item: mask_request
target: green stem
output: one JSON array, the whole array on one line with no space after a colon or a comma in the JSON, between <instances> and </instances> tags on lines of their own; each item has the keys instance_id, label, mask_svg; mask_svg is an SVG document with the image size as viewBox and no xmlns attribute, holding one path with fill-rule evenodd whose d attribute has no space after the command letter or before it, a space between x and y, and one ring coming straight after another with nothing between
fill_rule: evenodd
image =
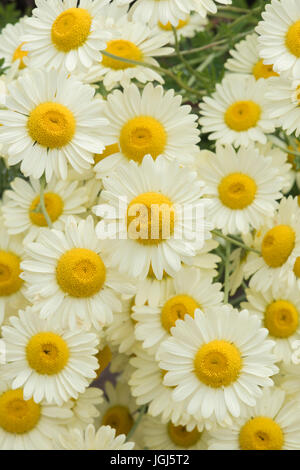
<instances>
[{"instance_id":1,"label":"green stem","mask_svg":"<svg viewBox=\"0 0 300 470\"><path fill-rule=\"evenodd\" d=\"M146 413L147 411L148 405L143 405L140 409L138 418L137 418L132 427L130 431L128 432L126 440L129 441L132 436L133 436L141 421L143 417Z\"/></svg>"},{"instance_id":2,"label":"green stem","mask_svg":"<svg viewBox=\"0 0 300 470\"><path fill-rule=\"evenodd\" d=\"M216 230L212 230L212 232L214 235L224 239L225 240L235 245L245 249L247 251L251 251L256 253L260 255L261 253L257 250L253 248L248 246L242 242L232 237L225 235L220 231Z\"/></svg>"},{"instance_id":3,"label":"green stem","mask_svg":"<svg viewBox=\"0 0 300 470\"><path fill-rule=\"evenodd\" d=\"M40 207L43 214L46 220L47 224L50 229L54 226L53 225L46 208L45 204L44 193L46 185L46 180L44 175L43 175L40 180Z\"/></svg>"},{"instance_id":4,"label":"green stem","mask_svg":"<svg viewBox=\"0 0 300 470\"><path fill-rule=\"evenodd\" d=\"M173 36L174 34L175 45L175 49L179 59L180 59L182 63L190 73L198 79L201 79L201 77L199 73L194 69L193 68L187 60L185 59L180 50L179 45L178 37L176 28L173 26L172 25Z\"/></svg>"},{"instance_id":5,"label":"green stem","mask_svg":"<svg viewBox=\"0 0 300 470\"><path fill-rule=\"evenodd\" d=\"M226 250L225 265L225 269L224 288L224 303L228 303L229 297L229 283L230 265L229 261L231 250L231 245L230 241L227 240L226 243Z\"/></svg>"},{"instance_id":6,"label":"green stem","mask_svg":"<svg viewBox=\"0 0 300 470\"><path fill-rule=\"evenodd\" d=\"M232 299L230 303L234 306L239 305L242 301L246 300L246 298L245 294L242 294L237 297L233 299Z\"/></svg>"}]
</instances>

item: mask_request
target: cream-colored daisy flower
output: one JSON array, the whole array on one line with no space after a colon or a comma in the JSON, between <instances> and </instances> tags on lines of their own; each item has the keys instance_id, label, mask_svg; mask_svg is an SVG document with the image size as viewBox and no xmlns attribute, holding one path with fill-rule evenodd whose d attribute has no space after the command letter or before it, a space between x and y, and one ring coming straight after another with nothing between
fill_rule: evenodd
<instances>
[{"instance_id":1,"label":"cream-colored daisy flower","mask_svg":"<svg viewBox=\"0 0 300 470\"><path fill-rule=\"evenodd\" d=\"M120 353L125 354L131 355L134 347L137 341L135 335L135 322L132 317L133 312L132 308L135 303L135 297L130 297L132 298L122 300L122 311L114 314L114 320L112 324L108 326L105 333L108 340L113 346L117 346Z\"/></svg>"},{"instance_id":2,"label":"cream-colored daisy flower","mask_svg":"<svg viewBox=\"0 0 300 470\"><path fill-rule=\"evenodd\" d=\"M232 144L237 147L241 145L247 146L252 142L259 142L264 144L268 141L266 135L275 131L274 122L269 116L267 107L268 101L265 96L267 91L268 83L264 80L255 80L254 76L244 77L233 74L224 78L221 84L216 84L216 90L211 97L204 97L202 103L200 103L201 115L199 122L202 127L202 133L209 133L209 140L216 140L222 144Z\"/></svg>"},{"instance_id":3,"label":"cream-colored daisy flower","mask_svg":"<svg viewBox=\"0 0 300 470\"><path fill-rule=\"evenodd\" d=\"M21 171L26 176L31 176L38 179L45 173L48 182L53 175L66 180L69 166L81 173L90 168L94 161L94 154L104 149L106 139L105 135L107 122L102 113L102 100L94 98L95 90L88 85L84 85L74 78L67 75L64 71L56 72L52 70L48 72L31 69L21 77L8 85L9 95L6 101L7 110L0 110L0 141L7 146L8 164L13 165L21 162Z\"/></svg>"},{"instance_id":4,"label":"cream-colored daisy flower","mask_svg":"<svg viewBox=\"0 0 300 470\"><path fill-rule=\"evenodd\" d=\"M198 13L192 13L194 14L186 15L184 19L179 20L178 25L174 26L177 32L178 39L185 38L190 38L194 37L197 32L204 31L205 27L208 23L207 18L202 16ZM173 45L175 42L174 34L172 30L172 25L169 21L166 25L158 21L157 25L158 31L163 32L168 38L169 43Z\"/></svg>"},{"instance_id":5,"label":"cream-colored daisy flower","mask_svg":"<svg viewBox=\"0 0 300 470\"><path fill-rule=\"evenodd\" d=\"M300 401L300 368L299 364L290 363L292 364L282 364L280 368L281 374L279 384L281 388L285 391L288 398L298 398Z\"/></svg>"},{"instance_id":6,"label":"cream-colored daisy flower","mask_svg":"<svg viewBox=\"0 0 300 470\"><path fill-rule=\"evenodd\" d=\"M294 161L294 156L288 153L288 147L286 152L275 146L277 139L275 136L272 136L272 141L269 141L265 144L261 144L257 143L256 146L262 156L271 157L272 161L272 166L276 168L279 174L283 180L283 185L281 191L285 194L289 192L292 188L296 178L297 179L296 173L294 169L295 166ZM281 146L282 141L277 143ZM299 180L299 188L300 186L300 178ZM290 150L294 150L291 147ZM300 141L299 144L300 147Z\"/></svg>"},{"instance_id":7,"label":"cream-colored daisy flower","mask_svg":"<svg viewBox=\"0 0 300 470\"><path fill-rule=\"evenodd\" d=\"M5 59L4 63L4 67L8 67L10 69L4 73L9 75L7 76L14 77L17 75L28 66L30 60L30 56L28 52L26 43L22 39L24 32L24 24L25 18L22 18L19 22L13 25L8 23L2 30L0 36L0 57Z\"/></svg>"},{"instance_id":8,"label":"cream-colored daisy flower","mask_svg":"<svg viewBox=\"0 0 300 470\"><path fill-rule=\"evenodd\" d=\"M81 394L80 394L76 400L74 399L70 400L70 410L74 413L71 419L66 422L68 428L74 428L85 429L88 424L93 424L95 420L99 415L98 406L103 403L104 399L102 390L98 388L93 387L89 387Z\"/></svg>"}]
</instances>

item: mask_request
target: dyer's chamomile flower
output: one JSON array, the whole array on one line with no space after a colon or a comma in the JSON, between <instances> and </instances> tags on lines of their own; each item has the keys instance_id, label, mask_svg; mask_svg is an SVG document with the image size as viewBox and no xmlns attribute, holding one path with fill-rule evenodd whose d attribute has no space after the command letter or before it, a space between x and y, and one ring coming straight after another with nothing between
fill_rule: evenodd
<instances>
[{"instance_id":1,"label":"dyer's chamomile flower","mask_svg":"<svg viewBox=\"0 0 300 470\"><path fill-rule=\"evenodd\" d=\"M121 311L122 306L118 293L131 294L133 285L128 281L124 279L116 270L112 269L110 259L102 249L102 243L97 237L95 232L93 219L90 215L88 218L77 223L73 217L69 218L63 232L56 229L41 231L36 242L26 244L27 257L22 266L24 279L28 281L26 296L34 302L34 308L42 318L54 317L59 325L65 328L76 328L78 320L88 329L93 325L97 330L113 321L113 311Z\"/></svg>"},{"instance_id":2,"label":"dyer's chamomile flower","mask_svg":"<svg viewBox=\"0 0 300 470\"><path fill-rule=\"evenodd\" d=\"M193 13L195 14L186 15L184 19L179 20L178 25L174 26L176 30L178 39L185 38L190 38L194 37L197 32L204 30L208 22L207 18L203 17L198 13ZM159 31L164 33L168 38L169 44L174 44L175 42L174 34L172 29L172 25L169 21L167 24L163 24L162 22L158 21L157 26Z\"/></svg>"},{"instance_id":3,"label":"dyer's chamomile flower","mask_svg":"<svg viewBox=\"0 0 300 470\"><path fill-rule=\"evenodd\" d=\"M204 97L200 107L202 116L199 121L202 128L202 132L209 133L209 140L216 140L222 144L232 144L236 147L242 145L247 146L252 142L259 142L263 144L267 142L266 134L274 132L274 121L269 117L267 107L268 101L265 96L268 86L265 80L257 80L252 76L246 77L242 79L239 76L231 75L225 77L221 84L216 84L216 90L211 97Z\"/></svg>"},{"instance_id":4,"label":"dyer's chamomile flower","mask_svg":"<svg viewBox=\"0 0 300 470\"><path fill-rule=\"evenodd\" d=\"M21 171L26 176L30 176L39 179L45 171L47 182L51 179L53 174L63 179L67 179L68 165L80 173L90 168L94 161L94 154L103 150L105 145L105 127L108 121L102 116L101 100L94 98L95 90L88 85L84 85L74 78L68 76L63 70L58 73L53 70L49 72L31 69L26 74L8 85L9 95L6 101L7 110L0 110L0 142L7 145L8 165L14 165L21 162Z\"/></svg>"},{"instance_id":5,"label":"dyer's chamomile flower","mask_svg":"<svg viewBox=\"0 0 300 470\"><path fill-rule=\"evenodd\" d=\"M103 8L109 0L39 0L35 2L37 6L33 11L32 16L25 21L25 28L24 41L28 43L33 66L59 70L64 67L70 72L79 67L89 68L92 64L101 60L101 50L105 49L107 41L110 37L109 30L104 27Z\"/></svg>"},{"instance_id":6,"label":"dyer's chamomile flower","mask_svg":"<svg viewBox=\"0 0 300 470\"><path fill-rule=\"evenodd\" d=\"M27 66L29 62L30 58L29 52L26 44L22 39L24 32L24 19L22 19L14 25L9 24L2 29L0 37L0 56L5 59L4 63L4 67L8 67L9 69L6 73L10 78L14 77L23 71Z\"/></svg>"},{"instance_id":7,"label":"dyer's chamomile flower","mask_svg":"<svg viewBox=\"0 0 300 470\"><path fill-rule=\"evenodd\" d=\"M205 183L204 193L210 198L209 217L213 224L218 228L222 229L224 233L247 233L253 228L257 229L263 224L266 217L273 217L278 201L282 196L281 191L283 180L274 166L271 158L263 158L254 146L242 147L236 152L233 147L229 146L217 146L216 154L204 160L203 165L198 167L200 176Z\"/></svg>"},{"instance_id":8,"label":"dyer's chamomile flower","mask_svg":"<svg viewBox=\"0 0 300 470\"><path fill-rule=\"evenodd\" d=\"M171 329L175 326L178 319L184 319L186 314L194 317L195 310L201 308L204 313L209 315L210 310L218 307L223 300L223 296L220 283L212 283L210 279L202 276L200 270L194 267L188 268L184 267L176 274L174 278L172 291L160 303L149 305L137 305L133 307L133 311L132 318L136 321L135 330L135 335L138 340L143 342L143 346L146 350L149 348L152 353L156 353L162 341L168 338L171 334Z\"/></svg>"},{"instance_id":9,"label":"dyer's chamomile flower","mask_svg":"<svg viewBox=\"0 0 300 470\"><path fill-rule=\"evenodd\" d=\"M273 381L269 378L279 370L275 365L275 357L271 352L274 345L272 340L266 339L268 332L265 328L261 328L260 320L255 316L250 315L246 309L239 312L228 305L223 305L211 310L207 316L200 310L196 311L193 318L187 314L184 320L178 320L175 327L171 329L172 336L163 342L158 353L160 360L160 368L165 370L164 384L173 387L173 399L179 402L188 398L187 407L187 413L195 414L205 420L209 418L223 425L230 425L231 419L241 416L245 406L254 406L262 393L261 386L273 386Z\"/></svg>"},{"instance_id":10,"label":"dyer's chamomile flower","mask_svg":"<svg viewBox=\"0 0 300 470\"><path fill-rule=\"evenodd\" d=\"M234 421L231 427L213 429L210 433L211 437L209 450L278 450L298 450L300 443L300 409L299 404L296 399L286 400L285 392L277 388L267 389L263 390L263 395L257 402L256 406L247 410L244 416Z\"/></svg>"},{"instance_id":11,"label":"dyer's chamomile flower","mask_svg":"<svg viewBox=\"0 0 300 470\"><path fill-rule=\"evenodd\" d=\"M299 76L300 72L300 3L296 0L272 0L270 4L267 4L265 10L262 14L263 20L259 22L256 31L259 35L259 52L260 56L263 60L264 64L272 64L274 71L280 73L284 71L288 71L295 76Z\"/></svg>"},{"instance_id":12,"label":"dyer's chamomile flower","mask_svg":"<svg viewBox=\"0 0 300 470\"><path fill-rule=\"evenodd\" d=\"M38 234L41 227L47 227L47 222L40 206L40 198L41 186L40 181L32 178L27 182L20 178L16 178L11 184L11 189L5 192L4 197L5 202L2 207L4 217L5 225L9 234L13 235L20 234L26 235L24 241L30 240L34 240ZM69 215L81 214L87 211L84 204L87 200L87 194L85 186L79 186L79 182L62 181L52 178L50 182L44 189L44 195L45 207L54 228L59 229L63 229Z\"/></svg>"},{"instance_id":13,"label":"dyer's chamomile flower","mask_svg":"<svg viewBox=\"0 0 300 470\"><path fill-rule=\"evenodd\" d=\"M11 380L13 390L23 387L24 399L33 398L36 403L45 402L60 405L72 398L77 399L80 393L84 392L92 379L96 377L95 369L99 366L96 357L98 340L97 336L93 333L78 329L71 332L58 327L54 318L43 320L30 307L23 311L19 311L19 317L10 317L10 325L2 327L3 340L5 344L7 364L3 368L3 375Z\"/></svg>"},{"instance_id":14,"label":"dyer's chamomile flower","mask_svg":"<svg viewBox=\"0 0 300 470\"><path fill-rule=\"evenodd\" d=\"M133 349L137 341L134 334L135 328L135 322L132 317L133 312L132 308L135 303L135 297L130 297L132 298L122 300L122 311L120 312L114 313L114 320L112 324L108 326L105 333L108 340L110 344L117 347L120 353L131 355Z\"/></svg>"},{"instance_id":15,"label":"dyer's chamomile flower","mask_svg":"<svg viewBox=\"0 0 300 470\"><path fill-rule=\"evenodd\" d=\"M170 160L175 160L185 164L193 162L198 153L199 132L197 129L196 116L190 113L191 108L187 105L181 105L183 97L174 95L174 90L169 90L165 93L161 86L154 86L148 82L141 94L136 85L132 84L123 91L117 90L108 95L105 110L105 114L110 123L105 135L111 138L112 143L118 145L119 150L115 149L115 153L105 158L101 158L96 168L98 176L110 175L112 169L116 168L122 162L133 160L140 164L146 154L150 154L154 160L161 154Z\"/></svg>"},{"instance_id":16,"label":"dyer's chamomile flower","mask_svg":"<svg viewBox=\"0 0 300 470\"><path fill-rule=\"evenodd\" d=\"M54 440L64 429L64 423L73 415L67 404L63 404L59 407L42 402L38 404L32 399L25 399L22 388L14 389L7 385L0 383L0 446L1 450L53 450Z\"/></svg>"},{"instance_id":17,"label":"dyer's chamomile flower","mask_svg":"<svg viewBox=\"0 0 300 470\"><path fill-rule=\"evenodd\" d=\"M88 387L83 393L79 395L77 399L70 399L70 410L72 411L73 415L71 419L66 422L68 428L74 428L85 429L88 424L93 424L95 419L99 416L98 406L103 403L104 399L102 390L98 388L92 387Z\"/></svg>"},{"instance_id":18,"label":"dyer's chamomile flower","mask_svg":"<svg viewBox=\"0 0 300 470\"><path fill-rule=\"evenodd\" d=\"M196 173L181 167L176 162L169 162L161 156L154 160L148 154L139 166L133 161L119 167L112 176L105 179L101 197L105 203L94 208L94 212L103 219L98 223L96 230L98 237L105 239L105 246L110 255L112 265L117 266L121 272L128 274L141 280L146 278L151 268L156 278L161 280L164 274L174 275L181 267L181 262L192 264L192 259L203 246L204 240L210 238L209 225L205 220L204 212L207 200L202 199L202 182L197 179ZM189 213L184 217L184 212Z\"/></svg>"},{"instance_id":19,"label":"dyer's chamomile flower","mask_svg":"<svg viewBox=\"0 0 300 470\"><path fill-rule=\"evenodd\" d=\"M248 36L237 44L234 49L230 50L230 54L232 57L225 62L225 67L228 71L244 75L253 75L257 81L262 78L265 79L278 75L273 69L272 64L266 65L259 55L259 50L258 35L254 33Z\"/></svg>"}]
</instances>

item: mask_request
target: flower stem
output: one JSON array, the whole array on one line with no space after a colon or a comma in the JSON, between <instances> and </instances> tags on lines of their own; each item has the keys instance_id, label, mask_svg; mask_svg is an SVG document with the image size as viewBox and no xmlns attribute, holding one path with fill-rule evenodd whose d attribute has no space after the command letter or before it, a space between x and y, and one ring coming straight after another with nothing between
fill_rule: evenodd
<instances>
[{"instance_id":1,"label":"flower stem","mask_svg":"<svg viewBox=\"0 0 300 470\"><path fill-rule=\"evenodd\" d=\"M226 250L225 265L225 269L224 288L224 303L228 303L229 297L229 273L230 275L229 268L230 268L229 261L231 250L231 242L227 240L226 243Z\"/></svg>"},{"instance_id":2,"label":"flower stem","mask_svg":"<svg viewBox=\"0 0 300 470\"><path fill-rule=\"evenodd\" d=\"M140 408L139 415L133 425L127 436L126 440L129 441L132 436L133 436L141 421L143 417L146 414L148 407L147 403Z\"/></svg>"},{"instance_id":3,"label":"flower stem","mask_svg":"<svg viewBox=\"0 0 300 470\"><path fill-rule=\"evenodd\" d=\"M232 237L225 235L220 231L216 230L212 230L212 232L214 235L224 239L224 240L228 241L233 244L240 247L245 249L247 251L251 251L256 253L260 255L261 253L257 250L251 247L250 247L242 242Z\"/></svg>"},{"instance_id":4,"label":"flower stem","mask_svg":"<svg viewBox=\"0 0 300 470\"><path fill-rule=\"evenodd\" d=\"M44 193L46 185L46 182L45 175L43 175L40 180L40 207L43 214L46 220L47 224L50 229L54 226L53 225L46 208L45 203Z\"/></svg>"}]
</instances>

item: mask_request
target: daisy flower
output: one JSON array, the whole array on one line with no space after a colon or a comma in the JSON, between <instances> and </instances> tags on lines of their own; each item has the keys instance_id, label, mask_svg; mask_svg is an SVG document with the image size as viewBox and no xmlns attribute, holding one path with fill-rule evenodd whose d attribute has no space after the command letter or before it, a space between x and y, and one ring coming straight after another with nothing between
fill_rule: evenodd
<instances>
[{"instance_id":1,"label":"daisy flower","mask_svg":"<svg viewBox=\"0 0 300 470\"><path fill-rule=\"evenodd\" d=\"M196 311L194 317L186 315L184 320L178 320L176 326L171 329L172 336L162 343L158 354L160 359L160 368L167 371L164 380L165 385L174 387L173 399L179 402L188 398L187 412L201 416L204 420L210 418L222 425L231 423L231 417L237 418L241 415L245 406L254 406L262 393L261 386L273 386L273 381L269 378L279 370L274 364L275 358L271 351L275 343L267 338L268 330L260 327L260 321L256 316L251 316L246 309L239 312L228 305L222 305L205 315L200 309Z\"/></svg>"},{"instance_id":2,"label":"daisy flower","mask_svg":"<svg viewBox=\"0 0 300 470\"><path fill-rule=\"evenodd\" d=\"M24 311L19 311L19 317L10 317L10 325L2 327L3 340L5 344L7 364L3 367L3 376L11 380L13 389L23 388L24 398L27 400L33 398L35 402L39 403L44 400L48 403L60 405L71 398L77 399L80 393L83 393L88 386L91 379L95 378L98 365L96 357L98 340L96 334L77 329L71 332L57 326L57 322L52 319L41 319L32 308L28 308Z\"/></svg>"},{"instance_id":3,"label":"daisy flower","mask_svg":"<svg viewBox=\"0 0 300 470\"><path fill-rule=\"evenodd\" d=\"M94 98L95 90L88 85L84 85L75 79L66 75L64 71L58 73L53 70L49 72L32 69L17 80L8 85L9 95L6 101L7 110L0 110L0 142L7 145L8 165L14 165L21 162L21 170L24 175L39 179L45 172L48 183L54 174L61 179L66 179L68 172L68 164L79 173L90 168L94 161L94 154L104 149L104 139L103 135L107 121L102 115L101 100Z\"/></svg>"},{"instance_id":4,"label":"daisy flower","mask_svg":"<svg viewBox=\"0 0 300 470\"><path fill-rule=\"evenodd\" d=\"M106 247L110 255L112 265L117 266L121 272L140 279L145 279L151 267L156 278L161 280L164 272L172 276L180 270L182 262L191 264L197 250L202 248L205 238L211 238L208 230L209 226L203 218L206 201L202 197L202 182L197 179L196 173L181 167L176 162L169 162L161 156L154 161L151 156L147 155L139 166L133 161L119 167L113 175L105 179L104 186L101 196L106 203L95 207L94 212L103 219L97 224L96 231L99 238L106 238ZM193 208L188 215L184 216L185 207ZM203 213L199 217L194 211Z\"/></svg>"},{"instance_id":5,"label":"daisy flower","mask_svg":"<svg viewBox=\"0 0 300 470\"><path fill-rule=\"evenodd\" d=\"M231 75L225 77L221 84L216 84L216 90L211 97L204 97L200 107L202 116L199 121L203 133L210 133L209 140L217 140L222 144L232 144L237 147L241 145L247 146L252 142L266 143L267 139L265 134L272 133L275 129L273 120L269 117L267 109L268 101L265 96L268 86L265 80L255 80L254 76L241 78L240 76Z\"/></svg>"},{"instance_id":6,"label":"daisy flower","mask_svg":"<svg viewBox=\"0 0 300 470\"><path fill-rule=\"evenodd\" d=\"M204 31L205 27L208 23L208 19L204 17L197 13L194 13L190 15L186 15L184 19L179 20L178 24L174 27L177 31L178 39L185 38L191 38L195 36L196 32ZM159 31L164 33L168 38L169 44L174 44L175 40L173 32L171 23L164 24L159 21L157 25Z\"/></svg>"},{"instance_id":7,"label":"daisy flower","mask_svg":"<svg viewBox=\"0 0 300 470\"><path fill-rule=\"evenodd\" d=\"M50 405L43 402L38 404L32 399L27 400L24 396L22 388L13 389L8 385L4 383L0 383L0 446L1 450L53 450L53 439L64 429L63 425L66 420L70 419L72 413L66 404L59 406Z\"/></svg>"},{"instance_id":8,"label":"daisy flower","mask_svg":"<svg viewBox=\"0 0 300 470\"><path fill-rule=\"evenodd\" d=\"M168 424L163 423L158 419L150 416L146 416L143 425L144 442L146 447L151 450L190 450L188 451L197 450L208 450L208 435L207 431L200 432L196 427L192 430L188 431L185 426L177 426L170 422L166 423Z\"/></svg>"},{"instance_id":9,"label":"daisy flower","mask_svg":"<svg viewBox=\"0 0 300 470\"><path fill-rule=\"evenodd\" d=\"M143 342L144 349L149 349L151 353L156 353L161 343L170 336L172 327L175 327L177 319L184 319L186 314L194 317L195 310L201 308L203 312L209 314L210 310L218 307L221 303L223 299L222 286L220 283L212 283L211 279L204 277L197 268L183 268L174 276L173 289L165 299L161 303L149 305L134 306L132 317L136 321L135 332L136 339Z\"/></svg>"},{"instance_id":10,"label":"daisy flower","mask_svg":"<svg viewBox=\"0 0 300 470\"><path fill-rule=\"evenodd\" d=\"M33 67L54 68L58 70L65 67L70 73L78 67L90 68L92 64L101 60L101 50L105 49L107 40L111 37L109 31L104 27L103 8L110 0L36 0L37 7L33 10L32 17L25 19L25 32L22 39L28 44Z\"/></svg>"},{"instance_id":11,"label":"daisy flower","mask_svg":"<svg viewBox=\"0 0 300 470\"><path fill-rule=\"evenodd\" d=\"M240 74L253 75L256 80L263 78L264 79L279 75L273 70L272 64L266 65L259 55L259 49L258 36L256 33L249 35L243 40L236 44L235 48L229 51L231 56L224 65L226 69L232 72Z\"/></svg>"},{"instance_id":12,"label":"daisy flower","mask_svg":"<svg viewBox=\"0 0 300 470\"><path fill-rule=\"evenodd\" d=\"M154 87L150 82L144 88L141 94L136 85L132 84L123 91L116 90L108 95L106 105L104 109L106 116L110 123L109 127L106 131L106 135L111 138L112 142L118 145L114 154L100 160L96 168L97 174L101 176L110 175L112 170L118 167L120 163L130 160L141 163L145 155L150 154L155 160L160 154L171 160L175 160L185 164L193 162L198 153L199 132L196 121L196 115L190 114L191 107L187 105L181 106L182 97L174 94L174 90L169 90L165 93L161 86Z\"/></svg>"},{"instance_id":13,"label":"daisy flower","mask_svg":"<svg viewBox=\"0 0 300 470\"><path fill-rule=\"evenodd\" d=\"M218 428L210 432L211 438L208 450L298 450L300 443L300 407L296 400L286 401L285 392L277 388L271 389L264 389L262 397L258 401L255 408L249 408L244 416L234 421L230 428Z\"/></svg>"},{"instance_id":14,"label":"daisy flower","mask_svg":"<svg viewBox=\"0 0 300 470\"><path fill-rule=\"evenodd\" d=\"M280 382L280 387L285 391L288 398L296 398L300 399L300 373L299 375L300 369L299 364L295 364L291 363L292 364L282 364L280 369L282 374Z\"/></svg>"},{"instance_id":15,"label":"daisy flower","mask_svg":"<svg viewBox=\"0 0 300 470\"><path fill-rule=\"evenodd\" d=\"M272 0L270 4L267 4L265 10L262 15L263 20L259 22L256 31L259 35L259 53L265 64L272 64L274 71L280 73L284 71L289 71L295 76L299 76L300 72L300 5L298 0Z\"/></svg>"},{"instance_id":16,"label":"daisy flower","mask_svg":"<svg viewBox=\"0 0 300 470\"><path fill-rule=\"evenodd\" d=\"M92 215L85 220L78 222L72 217L68 219L64 231L52 230L45 230L41 231L37 241L26 245L27 258L22 264L24 279L28 282L26 295L33 301L35 310L44 318L52 317L64 328L76 328L77 321L81 320L87 329L93 325L98 331L103 325L113 322L113 311L121 311L122 305L117 293L131 294L133 286L120 275L116 270L112 269L109 257L102 250L102 242L97 239Z\"/></svg>"},{"instance_id":17,"label":"daisy flower","mask_svg":"<svg viewBox=\"0 0 300 470\"><path fill-rule=\"evenodd\" d=\"M205 183L204 194L210 198L209 217L214 225L225 233L248 233L251 228L259 228L264 222L266 217L273 217L277 204L277 200L283 196L280 192L283 182L277 170L274 166L271 158L263 158L254 146L241 147L236 152L232 146L220 146L216 147L216 154L205 160L199 168L200 177Z\"/></svg>"},{"instance_id":18,"label":"daisy flower","mask_svg":"<svg viewBox=\"0 0 300 470\"><path fill-rule=\"evenodd\" d=\"M68 428L74 428L85 429L88 424L93 424L95 419L99 416L98 406L103 403L103 391L99 389L94 387L90 387L85 390L82 394L80 394L76 400L70 400L70 409L73 413L72 417L67 423Z\"/></svg>"},{"instance_id":19,"label":"daisy flower","mask_svg":"<svg viewBox=\"0 0 300 470\"><path fill-rule=\"evenodd\" d=\"M0 57L5 59L4 63L4 67L9 67L9 71L7 72L10 77L13 77L19 73L26 68L29 62L29 57L26 43L22 42L22 37L24 33L24 23L25 19L23 17L19 22L13 25L11 24L6 25L2 30L0 36Z\"/></svg>"},{"instance_id":20,"label":"daisy flower","mask_svg":"<svg viewBox=\"0 0 300 470\"><path fill-rule=\"evenodd\" d=\"M285 194L289 192L292 188L295 180L295 172L293 166L294 156L288 153L289 148L287 148L286 152L282 150L275 145L277 138L274 136L272 136L272 141L269 141L265 144L256 144L257 149L258 149L260 154L266 157L271 157L272 161L272 165L278 172L283 181L282 182L282 187L281 191ZM278 142L280 146L283 142ZM300 179L299 181L299 188L300 186ZM291 147L290 150L294 150ZM299 146L300 148L300 141Z\"/></svg>"},{"instance_id":21,"label":"daisy flower","mask_svg":"<svg viewBox=\"0 0 300 470\"><path fill-rule=\"evenodd\" d=\"M96 358L98 362L98 368L96 371L96 380L98 380L103 372L111 365L112 360L113 356L113 352L111 348L107 343L103 336L100 340L100 344L98 346L98 353L96 354Z\"/></svg>"},{"instance_id":22,"label":"daisy flower","mask_svg":"<svg viewBox=\"0 0 300 470\"><path fill-rule=\"evenodd\" d=\"M106 331L106 335L107 339L113 346L117 346L120 353L122 353L130 355L137 341L136 340L134 332L135 330L135 323L132 317L133 312L132 308L135 302L135 298L131 297L122 301L122 311L114 314L114 320L112 324L107 327Z\"/></svg>"},{"instance_id":23,"label":"daisy flower","mask_svg":"<svg viewBox=\"0 0 300 470\"><path fill-rule=\"evenodd\" d=\"M18 234L23 234L25 243L28 241L33 241L37 236L41 227L47 227L47 222L40 208L40 198L41 186L40 181L32 178L27 182L20 178L16 178L11 184L11 189L5 192L3 198L5 202L2 207L2 211L4 216L5 225L9 234L13 235ZM81 214L87 210L84 205L87 200L86 188L83 186L79 187L78 182L62 181L52 178L50 182L45 188L44 197L46 209L55 229L63 229L69 215Z\"/></svg>"},{"instance_id":24,"label":"daisy flower","mask_svg":"<svg viewBox=\"0 0 300 470\"><path fill-rule=\"evenodd\" d=\"M293 351L293 342L300 339L300 292L292 286L287 285L282 281L280 287L274 292L271 286L267 291L262 292L251 289L246 289L247 301L240 305L252 314L257 315L261 320L264 327L268 329L270 338L276 343L273 351L278 361L283 361L290 364Z\"/></svg>"},{"instance_id":25,"label":"daisy flower","mask_svg":"<svg viewBox=\"0 0 300 470\"><path fill-rule=\"evenodd\" d=\"M129 21L126 16L122 16L114 25L112 37L108 43L105 52L112 54L121 58L137 61L152 65L159 66L159 63L152 57L157 57L163 55L167 55L173 52L173 49L169 47L164 47L168 42L168 37L164 34L150 28L143 24ZM153 81L164 83L162 77L155 71L147 67L131 64L103 55L102 61L92 66L87 73L82 74L83 81L89 83L94 83L102 80L106 89L110 90L119 84L124 87L128 86L133 78L142 83Z\"/></svg>"},{"instance_id":26,"label":"daisy flower","mask_svg":"<svg viewBox=\"0 0 300 470\"><path fill-rule=\"evenodd\" d=\"M126 442L126 436L122 435L116 436L115 430L109 426L102 426L96 431L94 426L91 424L87 426L85 430L77 429L72 429L67 432L61 433L57 439L56 448L60 450L121 450L121 451L133 449L135 444L132 442Z\"/></svg>"},{"instance_id":27,"label":"daisy flower","mask_svg":"<svg viewBox=\"0 0 300 470\"><path fill-rule=\"evenodd\" d=\"M252 252L248 255L244 270L246 278L252 275L250 282L250 288L264 292L272 285L275 293L284 279L289 286L296 281L300 272L300 267L298 259L300 260L300 210L297 199L290 196L287 198L283 198L273 219L267 220L263 227L254 235L254 245L257 250L261 252L261 255Z\"/></svg>"}]
</instances>

